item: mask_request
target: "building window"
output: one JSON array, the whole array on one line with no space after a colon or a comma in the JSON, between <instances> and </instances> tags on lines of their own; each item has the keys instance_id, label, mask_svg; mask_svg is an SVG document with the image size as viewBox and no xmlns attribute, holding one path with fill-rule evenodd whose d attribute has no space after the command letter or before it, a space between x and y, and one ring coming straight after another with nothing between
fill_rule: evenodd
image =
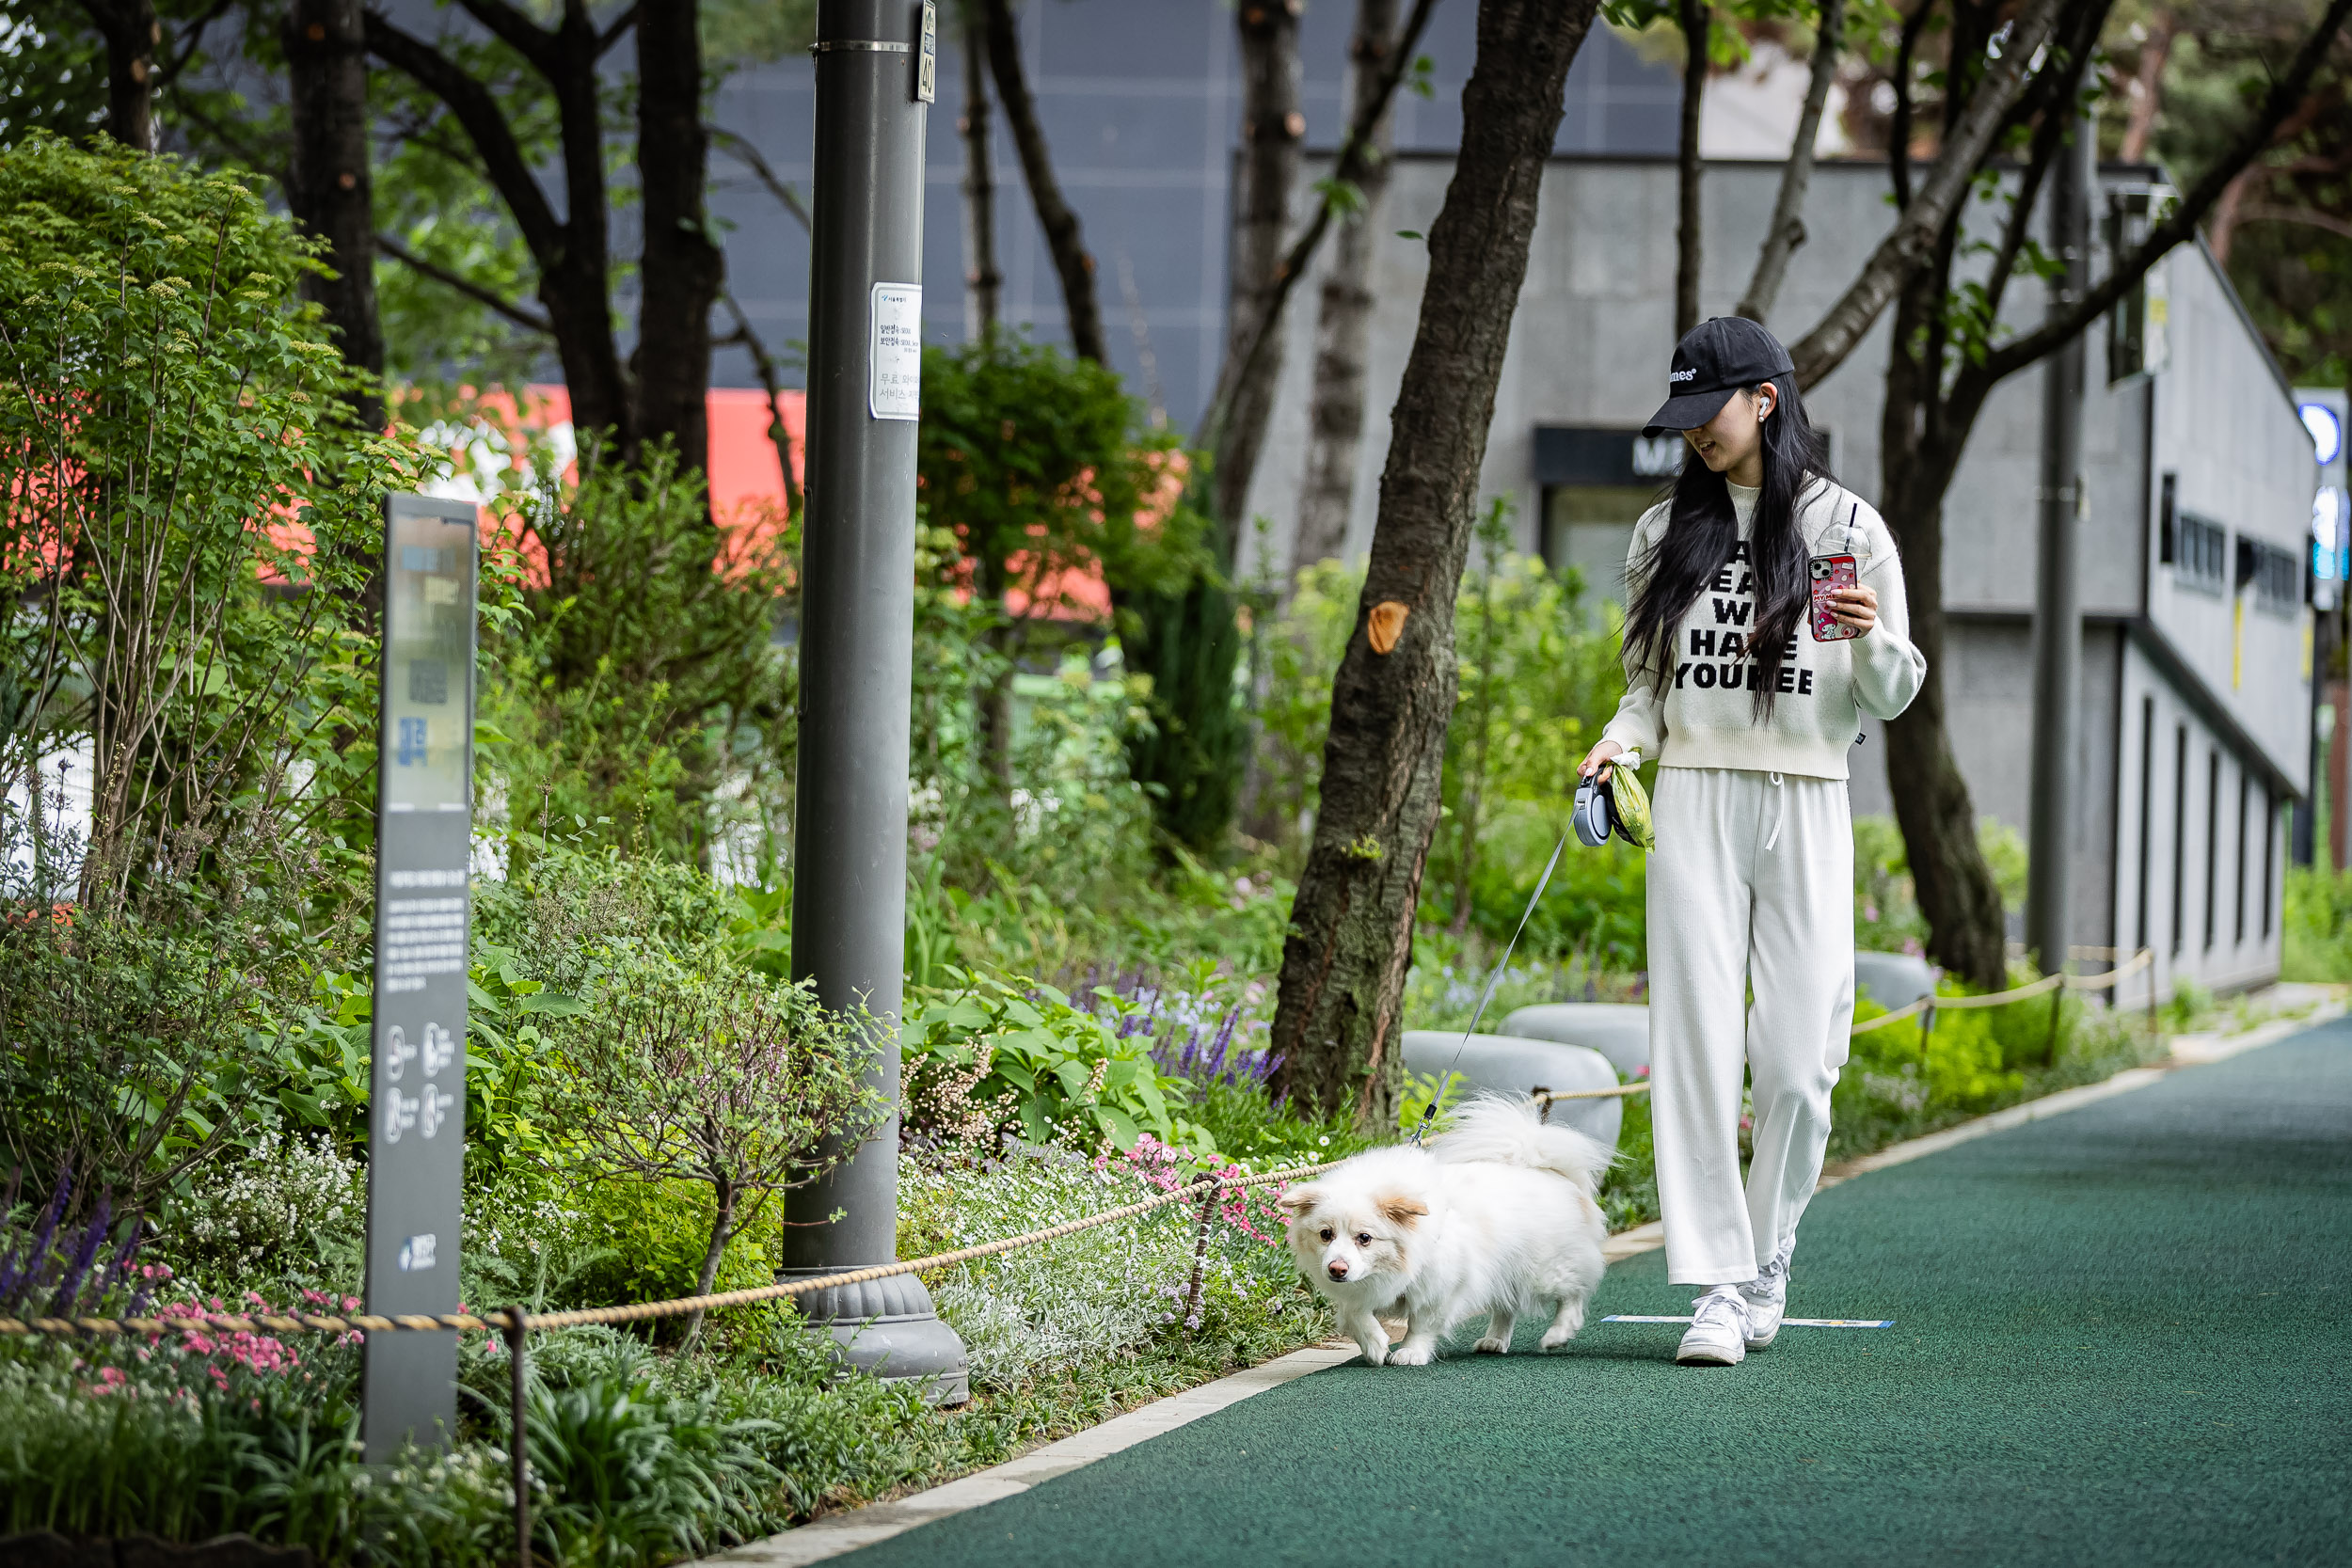
<instances>
[{"instance_id":1,"label":"building window","mask_svg":"<svg viewBox=\"0 0 2352 1568\"><path fill-rule=\"evenodd\" d=\"M2214 947L2217 936L2218 818L2221 761L2218 751L2217 747L2209 752L2208 807L2205 837L2203 948L2208 952Z\"/></svg>"},{"instance_id":2,"label":"building window","mask_svg":"<svg viewBox=\"0 0 2352 1568\"><path fill-rule=\"evenodd\" d=\"M2303 601L2302 562L2298 553L2241 536L2237 543L2235 588L2242 593L2251 584L2258 608L2277 614L2293 615Z\"/></svg>"},{"instance_id":3,"label":"building window","mask_svg":"<svg viewBox=\"0 0 2352 1568\"><path fill-rule=\"evenodd\" d=\"M2177 557L2177 473L2168 472L2161 475L2159 512L2159 562L2163 564L2175 564Z\"/></svg>"},{"instance_id":4,"label":"building window","mask_svg":"<svg viewBox=\"0 0 2352 1568\"><path fill-rule=\"evenodd\" d=\"M2137 853L2137 937L2136 949L2152 948L2151 913L2152 897L2153 779L2155 705L2153 695L2143 697L2143 728L2139 772L2139 814Z\"/></svg>"},{"instance_id":5,"label":"building window","mask_svg":"<svg viewBox=\"0 0 2352 1568\"><path fill-rule=\"evenodd\" d=\"M2195 514L2183 511L2177 513L2176 580L2185 585L2218 594L2224 591L2227 576L2227 531L2222 526Z\"/></svg>"},{"instance_id":6,"label":"building window","mask_svg":"<svg viewBox=\"0 0 2352 1568\"><path fill-rule=\"evenodd\" d=\"M2274 868L2276 848L2275 837L2279 813L2269 784L2265 783L2264 793L2265 801L2263 852L2262 936L2266 943L2273 931Z\"/></svg>"},{"instance_id":7,"label":"building window","mask_svg":"<svg viewBox=\"0 0 2352 1568\"><path fill-rule=\"evenodd\" d=\"M2172 954L2176 958L2185 951L2186 927L2185 910L2185 845L2189 744L2187 727L2184 722L2176 727L2176 754L2172 858L2172 884L2170 937Z\"/></svg>"},{"instance_id":8,"label":"building window","mask_svg":"<svg viewBox=\"0 0 2352 1568\"><path fill-rule=\"evenodd\" d=\"M2236 848L2235 904L2233 942L2243 945L2247 935L2248 869L2249 832L2250 814L2250 778L2241 768Z\"/></svg>"}]
</instances>

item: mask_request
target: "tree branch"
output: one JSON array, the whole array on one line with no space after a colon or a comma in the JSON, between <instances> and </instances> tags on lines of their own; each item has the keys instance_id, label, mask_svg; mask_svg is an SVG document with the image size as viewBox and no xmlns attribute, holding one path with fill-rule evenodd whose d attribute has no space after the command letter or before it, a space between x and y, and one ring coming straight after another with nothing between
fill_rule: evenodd
<instances>
[{"instance_id":1,"label":"tree branch","mask_svg":"<svg viewBox=\"0 0 2352 1568\"><path fill-rule=\"evenodd\" d=\"M1767 320L1784 280L1790 257L1807 239L1801 214L1815 162L1815 148L1829 89L1835 77L1843 41L1845 0L1820 0L1819 28L1806 94L1775 204L1752 277L1733 313L1761 323Z\"/></svg>"},{"instance_id":2,"label":"tree branch","mask_svg":"<svg viewBox=\"0 0 2352 1568\"><path fill-rule=\"evenodd\" d=\"M746 166L800 225L805 234L813 230L812 219L799 194L790 183L780 179L755 145L737 133L715 125L706 125L705 130L714 145Z\"/></svg>"},{"instance_id":3,"label":"tree branch","mask_svg":"<svg viewBox=\"0 0 2352 1568\"><path fill-rule=\"evenodd\" d=\"M526 307L508 300L485 287L420 256L390 236L379 231L375 236L375 247L403 265L475 301L515 325L536 334L552 335L552 326L548 319Z\"/></svg>"},{"instance_id":4,"label":"tree branch","mask_svg":"<svg viewBox=\"0 0 2352 1568\"><path fill-rule=\"evenodd\" d=\"M736 322L737 331L731 339L746 348L764 390L771 418L768 433L779 458L786 493L787 515L798 515L803 509L801 487L795 467L792 438L781 414L780 398L782 390L776 364L731 291L723 290L721 297Z\"/></svg>"},{"instance_id":5,"label":"tree branch","mask_svg":"<svg viewBox=\"0 0 2352 1568\"><path fill-rule=\"evenodd\" d=\"M637 22L641 7L631 4L624 9L598 37L596 43L596 52L598 57L608 52Z\"/></svg>"},{"instance_id":6,"label":"tree branch","mask_svg":"<svg viewBox=\"0 0 2352 1568\"><path fill-rule=\"evenodd\" d=\"M551 58L558 35L541 26L504 0L459 0L459 4L479 24L521 55L543 73L551 75Z\"/></svg>"},{"instance_id":7,"label":"tree branch","mask_svg":"<svg viewBox=\"0 0 2352 1568\"><path fill-rule=\"evenodd\" d=\"M2352 238L2352 221L2328 214L2307 206L2290 206L2267 203L2252 203L2240 206L2239 223L2265 221L2294 224L2314 228L2342 237Z\"/></svg>"},{"instance_id":8,"label":"tree branch","mask_svg":"<svg viewBox=\"0 0 2352 1568\"><path fill-rule=\"evenodd\" d=\"M370 10L364 19L369 51L438 98L460 122L483 161L485 173L509 207L526 241L543 266L563 245L563 231L492 92L432 45L396 26L380 12Z\"/></svg>"},{"instance_id":9,"label":"tree branch","mask_svg":"<svg viewBox=\"0 0 2352 1568\"><path fill-rule=\"evenodd\" d=\"M151 84L157 90L169 85L183 71L200 48L203 33L234 5L235 0L215 0L215 4L203 14L183 25L182 35L183 45L175 58L155 68Z\"/></svg>"},{"instance_id":10,"label":"tree branch","mask_svg":"<svg viewBox=\"0 0 2352 1568\"><path fill-rule=\"evenodd\" d=\"M1943 145L1922 186L1839 301L1790 349L1800 385L1810 388L1836 368L1854 348L1925 255L1931 249L1950 213L1966 191L1978 165L2003 122L2033 60L2047 40L2067 0L2031 0Z\"/></svg>"},{"instance_id":11,"label":"tree branch","mask_svg":"<svg viewBox=\"0 0 2352 1568\"><path fill-rule=\"evenodd\" d=\"M2108 276L2068 310L2033 332L2001 346L1962 375L1980 377L1987 387L2038 360L2080 332L2121 299L2165 254L2187 239L2227 185L2271 143L2274 134L2301 104L2312 80L2352 9L2352 0L2331 0L2327 12L2302 46L2286 74L2275 81L2259 113L2242 131L2226 154L2208 168L2193 189L2128 257L2117 263Z\"/></svg>"}]
</instances>

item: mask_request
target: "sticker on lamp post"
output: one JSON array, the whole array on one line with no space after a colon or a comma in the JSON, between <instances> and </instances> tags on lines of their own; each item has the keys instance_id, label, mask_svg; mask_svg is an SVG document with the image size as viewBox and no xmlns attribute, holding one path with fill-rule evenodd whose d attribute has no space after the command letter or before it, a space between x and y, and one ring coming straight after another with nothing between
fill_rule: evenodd
<instances>
[{"instance_id":1,"label":"sticker on lamp post","mask_svg":"<svg viewBox=\"0 0 2352 1568\"><path fill-rule=\"evenodd\" d=\"M381 711L366 1276L366 1310L378 1315L442 1314L458 1308L457 1245L461 1217L467 1022L477 515L471 504L402 495L387 500L380 692ZM389 1459L405 1442L444 1445L454 1432L455 1333L402 1332L368 1336L363 1389L365 1449L371 1463Z\"/></svg>"},{"instance_id":2,"label":"sticker on lamp post","mask_svg":"<svg viewBox=\"0 0 2352 1568\"><path fill-rule=\"evenodd\" d=\"M873 419L913 420L920 419L921 303L922 290L920 284L876 282L871 289L869 360L869 411Z\"/></svg>"}]
</instances>

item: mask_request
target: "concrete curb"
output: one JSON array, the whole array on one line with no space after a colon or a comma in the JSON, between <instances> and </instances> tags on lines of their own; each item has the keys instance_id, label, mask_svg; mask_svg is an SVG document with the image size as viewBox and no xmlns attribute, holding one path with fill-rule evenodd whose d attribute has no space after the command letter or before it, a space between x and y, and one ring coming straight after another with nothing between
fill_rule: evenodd
<instances>
[{"instance_id":1,"label":"concrete curb","mask_svg":"<svg viewBox=\"0 0 2352 1568\"><path fill-rule=\"evenodd\" d=\"M832 1559L894 1537L909 1529L1013 1496L1289 1382L1358 1357L1353 1343L1327 1341L1160 1400L999 1465L903 1498L820 1517L809 1524L707 1559L703 1562L793 1568ZM2162 1066L2124 1069L2106 1080L2047 1096L1856 1159L1824 1172L1819 1189L2156 1083L2181 1068L2223 1060L2343 1017L2347 1005L2341 999L2323 1002L2302 1017L2276 1020L2238 1036L2185 1035L2173 1037L2171 1061ZM1602 1251L1611 1264L1663 1247L1663 1222L1654 1222L1610 1236Z\"/></svg>"}]
</instances>

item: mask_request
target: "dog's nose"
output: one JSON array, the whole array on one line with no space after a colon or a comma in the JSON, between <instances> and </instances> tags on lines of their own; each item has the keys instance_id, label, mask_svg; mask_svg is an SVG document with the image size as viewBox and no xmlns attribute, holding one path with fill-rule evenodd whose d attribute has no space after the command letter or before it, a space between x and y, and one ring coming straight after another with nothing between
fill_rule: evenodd
<instances>
[{"instance_id":1,"label":"dog's nose","mask_svg":"<svg viewBox=\"0 0 2352 1568\"><path fill-rule=\"evenodd\" d=\"M1343 1260L1334 1260L1327 1265L1327 1273L1333 1281L1343 1281L1347 1277L1348 1266Z\"/></svg>"}]
</instances>

